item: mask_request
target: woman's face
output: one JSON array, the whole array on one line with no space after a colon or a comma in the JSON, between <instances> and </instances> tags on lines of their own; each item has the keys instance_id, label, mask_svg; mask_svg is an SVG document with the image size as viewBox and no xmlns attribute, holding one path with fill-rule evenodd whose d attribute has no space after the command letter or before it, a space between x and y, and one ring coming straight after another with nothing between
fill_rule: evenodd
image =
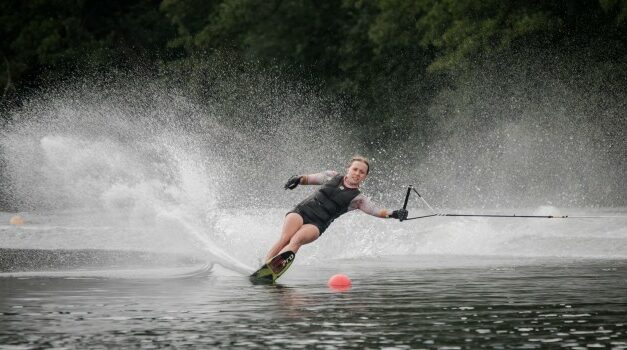
<instances>
[{"instance_id":1,"label":"woman's face","mask_svg":"<svg viewBox=\"0 0 627 350\"><path fill-rule=\"evenodd\" d=\"M347 175L346 177L349 184L354 185L360 185L364 181L367 176L368 166L364 162L358 161L353 161L347 169Z\"/></svg>"}]
</instances>

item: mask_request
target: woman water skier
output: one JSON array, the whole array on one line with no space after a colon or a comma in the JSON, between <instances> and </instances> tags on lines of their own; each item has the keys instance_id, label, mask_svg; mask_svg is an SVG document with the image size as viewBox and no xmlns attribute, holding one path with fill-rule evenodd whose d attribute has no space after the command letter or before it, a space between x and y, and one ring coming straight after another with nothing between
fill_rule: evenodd
<instances>
[{"instance_id":1,"label":"woman water skier","mask_svg":"<svg viewBox=\"0 0 627 350\"><path fill-rule=\"evenodd\" d=\"M313 242L325 231L332 221L348 211L359 209L368 214L382 218L395 218L402 221L407 218L408 211L403 209L392 211L385 209L379 208L371 202L369 198L360 193L359 188L368 175L370 166L367 158L356 156L350 160L346 170L346 176L330 170L320 173L310 175L292 176L285 185L285 189L293 190L299 185L323 185L320 189L301 202L285 216L280 239L275 243L266 256L265 262L279 254L288 251L297 252L302 245Z\"/></svg>"}]
</instances>

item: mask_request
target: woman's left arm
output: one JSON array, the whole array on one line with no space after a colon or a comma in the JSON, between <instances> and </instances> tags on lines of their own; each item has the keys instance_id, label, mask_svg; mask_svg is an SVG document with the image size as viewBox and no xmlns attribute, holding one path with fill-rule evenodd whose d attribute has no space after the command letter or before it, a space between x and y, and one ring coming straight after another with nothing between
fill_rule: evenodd
<instances>
[{"instance_id":1,"label":"woman's left arm","mask_svg":"<svg viewBox=\"0 0 627 350\"><path fill-rule=\"evenodd\" d=\"M370 215L375 216L381 218L388 218L392 212L388 209L382 208L373 203L370 199L362 194L360 194L354 198L349 207L349 211L350 210L358 209Z\"/></svg>"}]
</instances>

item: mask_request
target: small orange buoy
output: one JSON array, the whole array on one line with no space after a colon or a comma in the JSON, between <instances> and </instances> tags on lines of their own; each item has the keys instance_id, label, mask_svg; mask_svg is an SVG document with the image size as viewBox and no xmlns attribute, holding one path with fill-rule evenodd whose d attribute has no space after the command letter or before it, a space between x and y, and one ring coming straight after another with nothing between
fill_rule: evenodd
<instances>
[{"instance_id":1,"label":"small orange buoy","mask_svg":"<svg viewBox=\"0 0 627 350\"><path fill-rule=\"evenodd\" d=\"M343 291L347 290L351 288L352 283L349 277L343 274L336 274L331 277L328 282L328 286L332 289L338 291Z\"/></svg>"},{"instance_id":2,"label":"small orange buoy","mask_svg":"<svg viewBox=\"0 0 627 350\"><path fill-rule=\"evenodd\" d=\"M11 224L9 225L20 226L24 224L24 222L23 218L19 215L15 215L11 217L9 223Z\"/></svg>"}]
</instances>

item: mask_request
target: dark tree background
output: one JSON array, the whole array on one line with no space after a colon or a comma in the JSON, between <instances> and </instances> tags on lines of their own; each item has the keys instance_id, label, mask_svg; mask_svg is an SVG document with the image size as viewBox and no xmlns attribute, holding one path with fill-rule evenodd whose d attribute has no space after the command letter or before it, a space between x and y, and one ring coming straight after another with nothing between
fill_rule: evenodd
<instances>
[{"instance_id":1,"label":"dark tree background","mask_svg":"<svg viewBox=\"0 0 627 350\"><path fill-rule=\"evenodd\" d=\"M626 68L627 0L509 1L382 0L376 1L348 0L336 1L276 0L123 0L102 1L88 0L5 0L0 3L0 32L2 104L16 104L27 93L47 82L63 79L77 70L109 68L141 63L160 67L189 59L200 51L207 60L212 55L226 52L239 58L277 67L346 101L356 118L368 121L373 118L379 123L405 117L409 111L403 109L408 99L421 101L426 106L439 88L455 83L461 71L472 69L476 63L504 53L523 54L528 46L538 50L571 50L587 52L624 80Z\"/></svg>"}]
</instances>

